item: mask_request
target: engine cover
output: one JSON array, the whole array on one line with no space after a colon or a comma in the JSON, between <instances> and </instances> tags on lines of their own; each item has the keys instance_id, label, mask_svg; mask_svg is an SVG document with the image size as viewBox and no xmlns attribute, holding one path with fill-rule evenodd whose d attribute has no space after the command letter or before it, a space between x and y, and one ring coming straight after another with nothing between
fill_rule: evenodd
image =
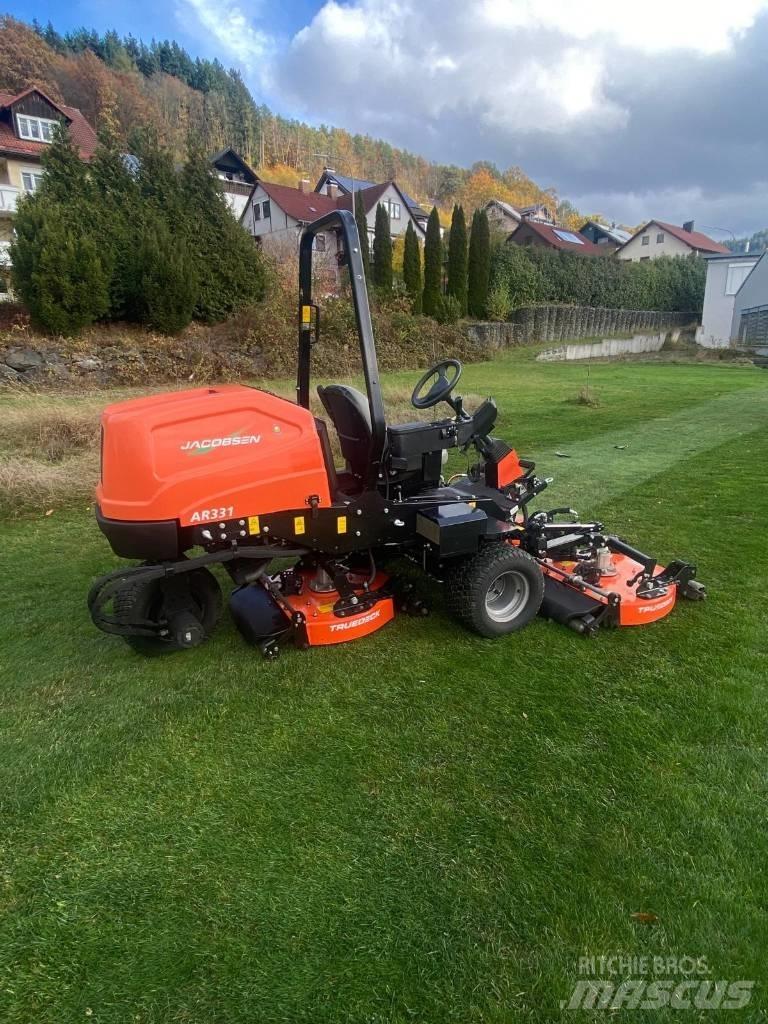
<instances>
[{"instance_id":1,"label":"engine cover","mask_svg":"<svg viewBox=\"0 0 768 1024\"><path fill-rule=\"evenodd\" d=\"M313 498L318 506L331 505L327 470L315 421L310 411L292 402L257 389L239 385L222 385L161 394L111 405L102 414L102 468L96 498L104 518L125 521L177 520L183 526L302 508Z\"/></svg>"}]
</instances>

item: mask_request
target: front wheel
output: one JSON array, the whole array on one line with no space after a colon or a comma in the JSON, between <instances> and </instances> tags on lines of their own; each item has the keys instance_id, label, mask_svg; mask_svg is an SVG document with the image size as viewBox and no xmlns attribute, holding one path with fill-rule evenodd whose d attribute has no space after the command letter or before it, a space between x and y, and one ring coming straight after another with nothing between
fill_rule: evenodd
<instances>
[{"instance_id":1,"label":"front wheel","mask_svg":"<svg viewBox=\"0 0 768 1024\"><path fill-rule=\"evenodd\" d=\"M218 582L211 572L203 567L181 575L185 588L184 596L176 598L174 610L177 616L181 614L192 630L191 634L169 630L165 636L124 636L126 643L138 653L151 657L185 649L207 639L215 627L222 611L222 595ZM161 581L153 580L146 582L140 579L135 582L129 582L116 593L113 604L114 614L118 621L128 625L140 622L148 622L159 626L167 623L169 616Z\"/></svg>"},{"instance_id":2,"label":"front wheel","mask_svg":"<svg viewBox=\"0 0 768 1024\"><path fill-rule=\"evenodd\" d=\"M503 543L495 543L485 547L476 555L463 560L451 569L446 580L446 600L451 613L468 628L485 637L496 637L520 630L536 616L543 600L544 588L543 574L533 558L519 549Z\"/></svg>"}]
</instances>

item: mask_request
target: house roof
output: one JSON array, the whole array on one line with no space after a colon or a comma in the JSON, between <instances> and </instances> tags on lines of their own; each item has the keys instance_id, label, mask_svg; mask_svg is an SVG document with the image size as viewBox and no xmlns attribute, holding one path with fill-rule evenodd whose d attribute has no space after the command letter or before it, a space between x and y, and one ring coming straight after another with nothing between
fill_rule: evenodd
<instances>
[{"instance_id":1,"label":"house roof","mask_svg":"<svg viewBox=\"0 0 768 1024\"><path fill-rule=\"evenodd\" d=\"M605 255L605 248L592 243L578 232L564 227L530 220L526 220L510 236L513 240L523 227L527 227L551 246L562 251L575 252L584 255ZM573 237L573 241L560 235Z\"/></svg>"},{"instance_id":2,"label":"house roof","mask_svg":"<svg viewBox=\"0 0 768 1024\"><path fill-rule=\"evenodd\" d=\"M495 199L491 199L486 203L486 207L493 205L500 207L505 213L519 222L522 218L521 210L511 204L501 200Z\"/></svg>"},{"instance_id":3,"label":"house roof","mask_svg":"<svg viewBox=\"0 0 768 1024\"><path fill-rule=\"evenodd\" d=\"M227 156L231 157L241 168L245 172L250 176L254 182L257 178L256 173L240 154L231 147L227 147L213 155L210 159L211 164L215 166Z\"/></svg>"},{"instance_id":4,"label":"house roof","mask_svg":"<svg viewBox=\"0 0 768 1024\"><path fill-rule=\"evenodd\" d=\"M289 216L301 222L309 222L333 210L347 210L353 213L352 194L342 194L334 199L322 193L314 192L305 193L299 188L274 184L258 178L258 183L276 204ZM361 196L366 214L370 212L391 185L401 197L406 206L404 195L394 182L387 182L355 191Z\"/></svg>"},{"instance_id":5,"label":"house roof","mask_svg":"<svg viewBox=\"0 0 768 1024\"><path fill-rule=\"evenodd\" d=\"M289 216L299 221L308 223L333 210L338 209L337 200L322 194L314 192L304 192L299 188L276 184L259 179L258 183L272 200Z\"/></svg>"},{"instance_id":6,"label":"house roof","mask_svg":"<svg viewBox=\"0 0 768 1024\"><path fill-rule=\"evenodd\" d=\"M631 237L624 245L633 239L647 231L652 225L656 225L691 248L705 253L724 254L730 253L727 247L716 242L701 232L695 231L687 231L676 225L654 219L648 222Z\"/></svg>"},{"instance_id":7,"label":"house roof","mask_svg":"<svg viewBox=\"0 0 768 1024\"><path fill-rule=\"evenodd\" d=\"M80 111L76 108L57 103L38 88L31 87L16 95L0 91L0 110L6 110L31 93L36 92L55 108L62 113L69 123L69 130L72 141L83 160L89 160L95 151L98 143L96 133ZM20 139L16 135L10 120L0 119L0 151L21 156L39 158L46 150L48 143Z\"/></svg>"},{"instance_id":8,"label":"house roof","mask_svg":"<svg viewBox=\"0 0 768 1024\"><path fill-rule=\"evenodd\" d=\"M579 231L582 232L591 225L596 227L619 245L622 245L630 240L632 236L630 232L614 226L609 226L597 220L588 220Z\"/></svg>"},{"instance_id":9,"label":"house roof","mask_svg":"<svg viewBox=\"0 0 768 1024\"><path fill-rule=\"evenodd\" d=\"M388 182L380 184L374 184L357 190L362 200L364 210L367 213L375 206L390 184L395 184ZM352 193L341 195L336 201L336 207L339 209L346 209L354 212L352 202Z\"/></svg>"},{"instance_id":10,"label":"house roof","mask_svg":"<svg viewBox=\"0 0 768 1024\"><path fill-rule=\"evenodd\" d=\"M726 254L716 253L708 254L703 257L707 262L725 260L731 261L750 260L759 261L765 250L756 250L749 252L733 252L729 250Z\"/></svg>"},{"instance_id":11,"label":"house roof","mask_svg":"<svg viewBox=\"0 0 768 1024\"><path fill-rule=\"evenodd\" d=\"M337 183L344 192L349 193L353 191L364 191L377 185L377 183L338 174L334 171L324 170L315 188L316 191L320 189L325 181L332 181ZM418 215L422 214L427 215L421 208L416 200L398 188L407 205Z\"/></svg>"}]
</instances>

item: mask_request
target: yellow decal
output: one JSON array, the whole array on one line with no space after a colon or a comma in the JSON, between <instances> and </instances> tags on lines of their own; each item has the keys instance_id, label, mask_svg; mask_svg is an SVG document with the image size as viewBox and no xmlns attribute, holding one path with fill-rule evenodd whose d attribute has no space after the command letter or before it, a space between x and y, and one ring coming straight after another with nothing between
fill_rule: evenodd
<instances>
[{"instance_id":1,"label":"yellow decal","mask_svg":"<svg viewBox=\"0 0 768 1024\"><path fill-rule=\"evenodd\" d=\"M249 516L248 519L248 529L250 534L256 534L256 535L260 533L260 527L259 516Z\"/></svg>"},{"instance_id":2,"label":"yellow decal","mask_svg":"<svg viewBox=\"0 0 768 1024\"><path fill-rule=\"evenodd\" d=\"M347 516L339 516L337 519L337 534L345 534L347 531Z\"/></svg>"},{"instance_id":3,"label":"yellow decal","mask_svg":"<svg viewBox=\"0 0 768 1024\"><path fill-rule=\"evenodd\" d=\"M475 509L476 509L477 505L477 501L471 501L467 502L467 504L470 508Z\"/></svg>"},{"instance_id":4,"label":"yellow decal","mask_svg":"<svg viewBox=\"0 0 768 1024\"><path fill-rule=\"evenodd\" d=\"M303 535L305 532L305 521L304 516L295 516L294 519L294 531L296 535Z\"/></svg>"},{"instance_id":5,"label":"yellow decal","mask_svg":"<svg viewBox=\"0 0 768 1024\"><path fill-rule=\"evenodd\" d=\"M309 305L302 305L301 310L301 317L302 323L306 324L310 324L312 319L312 307Z\"/></svg>"}]
</instances>

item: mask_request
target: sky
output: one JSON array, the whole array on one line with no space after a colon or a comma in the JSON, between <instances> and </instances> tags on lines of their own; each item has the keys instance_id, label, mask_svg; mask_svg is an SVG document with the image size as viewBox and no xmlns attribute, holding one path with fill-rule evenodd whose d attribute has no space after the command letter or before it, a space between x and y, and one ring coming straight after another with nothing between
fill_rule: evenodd
<instances>
[{"instance_id":1,"label":"sky","mask_svg":"<svg viewBox=\"0 0 768 1024\"><path fill-rule=\"evenodd\" d=\"M83 25L101 30L113 27L141 38L176 38L191 54L213 58L240 69L255 98L280 114L369 134L438 161L468 166L478 160L491 160L501 168L517 165L544 187L552 185L581 210L631 225L653 218L678 223L694 218L696 227L720 239L768 227L768 133L765 129L768 88L768 0L473 0L135 0L130 4L96 0L24 0L5 5L8 12L23 19L51 20L60 31Z\"/></svg>"}]
</instances>

